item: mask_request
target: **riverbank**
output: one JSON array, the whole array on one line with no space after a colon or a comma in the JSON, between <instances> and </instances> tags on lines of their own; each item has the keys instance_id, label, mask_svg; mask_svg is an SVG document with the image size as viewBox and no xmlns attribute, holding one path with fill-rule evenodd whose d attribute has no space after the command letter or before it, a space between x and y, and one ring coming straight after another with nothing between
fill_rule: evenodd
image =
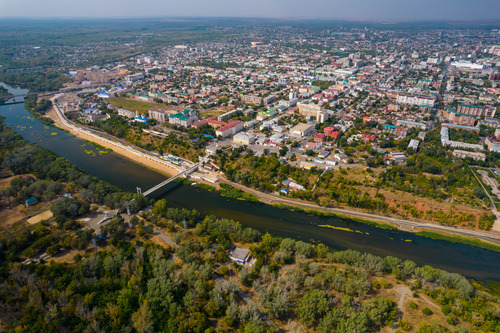
<instances>
[{"instance_id":1,"label":"riverbank","mask_svg":"<svg viewBox=\"0 0 500 333\"><path fill-rule=\"evenodd\" d=\"M487 242L500 245L500 234L489 232L482 232L473 230L459 229L452 227L420 222L404 220L392 217L378 215L342 208L322 207L313 203L309 203L280 196L263 193L239 184L220 178L221 183L230 185L235 188L251 195L249 198L257 197L260 202L271 205L279 204L297 207L304 209L306 213L312 213L318 215L332 214L339 217L344 217L356 220L360 222L377 226L383 228L390 228L394 227L400 230L415 233L417 232L416 228L425 228L432 229L438 232L443 231L462 237L469 237L481 239ZM152 159L142 156L142 153L131 151L132 147L125 149L110 143L108 139L101 139L95 134L90 135L82 131L76 130L70 125L65 124L64 120L56 113L55 107L48 112L48 116L54 120L55 124L59 127L69 131L72 135L91 141L96 142L107 148L111 149L135 162L163 173L172 174L179 173L176 169L167 166ZM245 200L245 196L241 196L241 199Z\"/></svg>"},{"instance_id":2,"label":"riverbank","mask_svg":"<svg viewBox=\"0 0 500 333\"><path fill-rule=\"evenodd\" d=\"M77 131L63 123L55 110L56 106L53 106L46 114L47 117L54 121L54 126L64 130L79 138L83 139L87 141L94 142L107 149L110 149L128 159L132 161L169 177L178 173L178 170L165 164L161 163L157 161L116 145L110 144L106 139L101 139L96 135L90 135L82 131Z\"/></svg>"},{"instance_id":3,"label":"riverbank","mask_svg":"<svg viewBox=\"0 0 500 333\"><path fill-rule=\"evenodd\" d=\"M480 248L500 253L500 246L493 243L467 237L461 237L450 234L446 232L442 232L428 231L425 230L416 232L417 235L428 238L442 240L454 243L458 243Z\"/></svg>"},{"instance_id":4,"label":"riverbank","mask_svg":"<svg viewBox=\"0 0 500 333\"><path fill-rule=\"evenodd\" d=\"M486 242L500 246L500 234L496 232L486 232L474 230L460 229L443 225L404 220L392 217L361 212L343 208L322 207L313 203L309 203L284 197L265 193L256 190L237 183L232 182L221 178L219 182L229 184L243 191L258 197L260 202L276 206L282 205L299 208L306 212L310 209L320 213L332 213L337 216L353 219L359 222L377 225L380 227L394 227L402 231L417 233L424 228L431 229L436 233L445 232L462 237L467 237L480 239ZM462 243L469 245L468 243Z\"/></svg>"}]
</instances>

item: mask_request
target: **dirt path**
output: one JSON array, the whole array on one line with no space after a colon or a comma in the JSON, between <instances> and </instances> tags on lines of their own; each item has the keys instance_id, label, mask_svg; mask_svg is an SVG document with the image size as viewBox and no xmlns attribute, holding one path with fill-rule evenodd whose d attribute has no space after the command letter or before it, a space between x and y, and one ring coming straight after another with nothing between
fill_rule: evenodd
<instances>
[{"instance_id":1,"label":"dirt path","mask_svg":"<svg viewBox=\"0 0 500 333\"><path fill-rule=\"evenodd\" d=\"M405 298L407 295L411 295L411 290L408 288L404 286L400 286L395 289L401 293L401 294L400 298L398 302L398 311L399 309L398 315L394 323L392 328L390 330L391 333L395 332L395 331L398 327L398 322L401 317L402 317L403 313L403 305Z\"/></svg>"}]
</instances>

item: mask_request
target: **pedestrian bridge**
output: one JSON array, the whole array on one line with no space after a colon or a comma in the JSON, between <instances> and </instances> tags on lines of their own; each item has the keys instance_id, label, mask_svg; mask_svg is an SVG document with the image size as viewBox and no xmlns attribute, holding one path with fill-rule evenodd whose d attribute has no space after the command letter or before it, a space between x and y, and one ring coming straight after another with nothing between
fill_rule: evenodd
<instances>
[{"instance_id":1,"label":"pedestrian bridge","mask_svg":"<svg viewBox=\"0 0 500 333\"><path fill-rule=\"evenodd\" d=\"M146 191L142 193L144 197L163 187L180 177L184 177L191 173L199 168L200 164L199 162L191 167L166 180L161 183L160 183Z\"/></svg>"}]
</instances>

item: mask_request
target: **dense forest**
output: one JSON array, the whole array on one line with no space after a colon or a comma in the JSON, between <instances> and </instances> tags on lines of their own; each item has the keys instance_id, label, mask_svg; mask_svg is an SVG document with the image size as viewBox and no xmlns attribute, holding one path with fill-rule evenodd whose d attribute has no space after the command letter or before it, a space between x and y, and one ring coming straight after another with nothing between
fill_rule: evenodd
<instances>
[{"instance_id":1,"label":"dense forest","mask_svg":"<svg viewBox=\"0 0 500 333\"><path fill-rule=\"evenodd\" d=\"M52 71L46 72L34 72L14 74L0 74L0 81L4 82L11 85L18 85L24 88L28 88L31 93L36 92L55 91L61 89L65 83L71 82L70 78L58 72Z\"/></svg>"}]
</instances>

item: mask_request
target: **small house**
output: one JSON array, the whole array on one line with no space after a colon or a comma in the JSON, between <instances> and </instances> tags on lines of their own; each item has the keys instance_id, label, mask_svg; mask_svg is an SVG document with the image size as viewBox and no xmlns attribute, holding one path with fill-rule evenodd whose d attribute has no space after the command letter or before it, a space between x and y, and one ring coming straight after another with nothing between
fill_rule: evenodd
<instances>
[{"instance_id":1,"label":"small house","mask_svg":"<svg viewBox=\"0 0 500 333\"><path fill-rule=\"evenodd\" d=\"M38 203L38 199L34 197L31 197L25 201L26 206L29 207L37 204Z\"/></svg>"},{"instance_id":2,"label":"small house","mask_svg":"<svg viewBox=\"0 0 500 333\"><path fill-rule=\"evenodd\" d=\"M235 247L232 251L229 256L231 260L243 264L247 262L249 258L250 251L249 250L237 247Z\"/></svg>"}]
</instances>

